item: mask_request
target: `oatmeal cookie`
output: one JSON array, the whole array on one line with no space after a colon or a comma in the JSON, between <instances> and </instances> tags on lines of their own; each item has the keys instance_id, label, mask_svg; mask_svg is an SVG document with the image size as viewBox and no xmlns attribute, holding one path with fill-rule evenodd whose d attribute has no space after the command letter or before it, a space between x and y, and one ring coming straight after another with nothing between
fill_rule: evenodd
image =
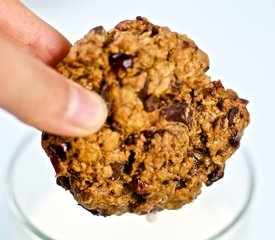
<instances>
[{"instance_id":1,"label":"oatmeal cookie","mask_svg":"<svg viewBox=\"0 0 275 240\"><path fill-rule=\"evenodd\" d=\"M108 118L103 127L96 133L86 137L63 137L43 132L42 145L51 160L56 172L57 183L71 192L79 204L94 214L106 216L114 214L119 215L127 212L143 214L169 209L177 209L194 200L200 194L203 183L208 186L222 177L224 172L225 161L233 154L238 147L245 128L249 122L249 114L246 108L248 101L241 98L232 90L226 90L220 81L213 81L205 74L209 67L209 57L187 36L173 32L168 28L154 25L144 18L138 17L134 20L127 20L120 23L113 29L107 32L101 26L93 29L82 39L77 41L63 61L57 67L57 71L91 91L97 92L105 99L108 109Z\"/></svg>"}]
</instances>

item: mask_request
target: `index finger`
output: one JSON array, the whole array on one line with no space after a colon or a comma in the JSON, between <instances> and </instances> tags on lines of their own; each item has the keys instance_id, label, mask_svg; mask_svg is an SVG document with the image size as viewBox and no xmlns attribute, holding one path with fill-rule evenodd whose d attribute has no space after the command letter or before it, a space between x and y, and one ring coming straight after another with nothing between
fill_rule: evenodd
<instances>
[{"instance_id":1,"label":"index finger","mask_svg":"<svg viewBox=\"0 0 275 240\"><path fill-rule=\"evenodd\" d=\"M60 33L32 12L18 0L0 0L0 32L16 44L16 45L26 49L31 53L42 60L42 61L51 66L55 66L60 60L64 58L68 51L71 45L67 39Z\"/></svg>"}]
</instances>

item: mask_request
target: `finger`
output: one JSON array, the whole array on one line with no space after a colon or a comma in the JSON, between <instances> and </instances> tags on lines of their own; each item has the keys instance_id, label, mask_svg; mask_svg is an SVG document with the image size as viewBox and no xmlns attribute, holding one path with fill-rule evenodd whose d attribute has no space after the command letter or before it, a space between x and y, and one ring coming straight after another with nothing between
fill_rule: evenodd
<instances>
[{"instance_id":1,"label":"finger","mask_svg":"<svg viewBox=\"0 0 275 240\"><path fill-rule=\"evenodd\" d=\"M21 2L17 0L0 0L0 32L11 40L17 45L26 49L39 58L47 64L51 66L55 66L67 53L71 45L67 39L61 34L56 30L41 19L33 13L25 6Z\"/></svg>"},{"instance_id":2,"label":"finger","mask_svg":"<svg viewBox=\"0 0 275 240\"><path fill-rule=\"evenodd\" d=\"M0 60L0 107L1 107L12 113L24 122L44 131L67 136L82 136L87 135L96 131L102 126L105 121L107 113L106 107L101 97L96 94L86 90L75 83L63 77L40 61L31 56L14 49L11 43L0 37L0 47L1 51Z\"/></svg>"}]
</instances>

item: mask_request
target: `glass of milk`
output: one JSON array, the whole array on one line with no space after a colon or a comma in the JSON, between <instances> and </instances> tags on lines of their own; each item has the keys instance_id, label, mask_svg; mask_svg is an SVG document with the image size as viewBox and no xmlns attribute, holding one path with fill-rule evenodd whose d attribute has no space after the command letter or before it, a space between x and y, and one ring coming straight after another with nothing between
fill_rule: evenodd
<instances>
[{"instance_id":1,"label":"glass of milk","mask_svg":"<svg viewBox=\"0 0 275 240\"><path fill-rule=\"evenodd\" d=\"M42 149L41 144L40 134L34 133L26 137L19 146L10 162L6 185L7 199L13 219L13 236L11 240L88 240L96 239L131 240L152 239L191 240L220 239L224 240L231 239L245 239L246 227L250 204L253 197L255 181L251 157L248 151L241 147L228 161L225 170L225 176L210 187L203 187L202 192L194 202L184 206L179 210L164 210L156 215L140 216L133 214L126 214L119 216L102 217L93 215L78 205L69 192L55 184L55 173L50 161Z\"/></svg>"}]
</instances>

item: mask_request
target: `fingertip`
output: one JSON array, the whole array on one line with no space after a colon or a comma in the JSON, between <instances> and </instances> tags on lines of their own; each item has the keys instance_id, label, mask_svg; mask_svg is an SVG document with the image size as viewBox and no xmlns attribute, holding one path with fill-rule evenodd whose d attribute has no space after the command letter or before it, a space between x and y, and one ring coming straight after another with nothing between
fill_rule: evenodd
<instances>
[{"instance_id":1,"label":"fingertip","mask_svg":"<svg viewBox=\"0 0 275 240\"><path fill-rule=\"evenodd\" d=\"M67 116L66 118L68 123L73 127L75 131L74 135L85 136L94 133L100 129L106 121L107 115L107 109L106 104L100 95L94 92L89 91L74 83L73 82L71 89L71 95L68 110L66 114Z\"/></svg>"}]
</instances>

